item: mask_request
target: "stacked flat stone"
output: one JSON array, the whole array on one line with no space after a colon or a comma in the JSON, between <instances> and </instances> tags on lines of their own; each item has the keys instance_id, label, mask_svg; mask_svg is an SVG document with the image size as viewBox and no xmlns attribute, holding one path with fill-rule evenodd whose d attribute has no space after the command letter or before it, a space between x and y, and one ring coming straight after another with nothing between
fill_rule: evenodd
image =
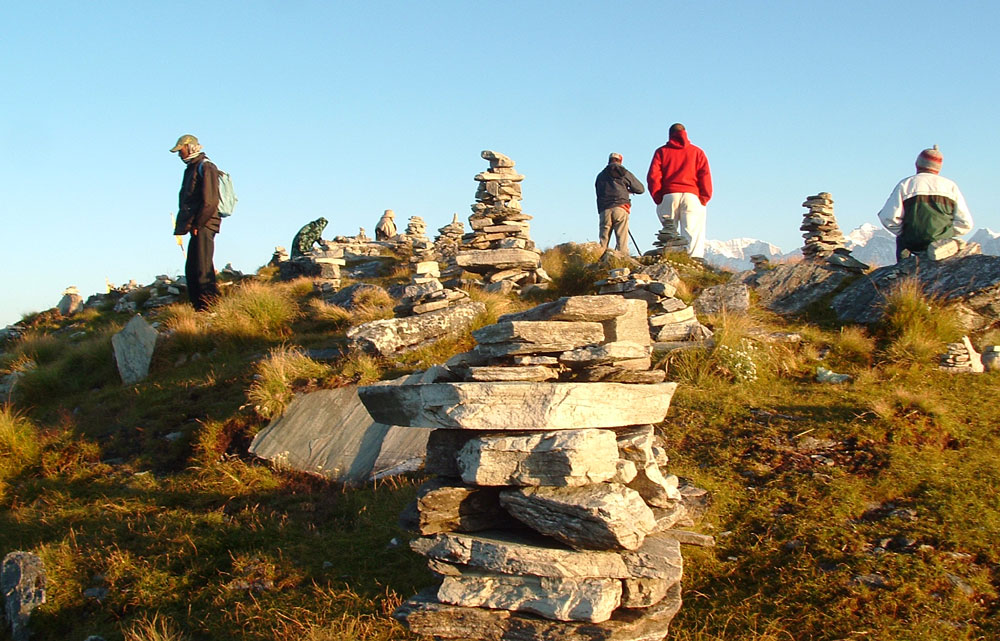
<instances>
[{"instance_id":1,"label":"stacked flat stone","mask_svg":"<svg viewBox=\"0 0 1000 641\"><path fill-rule=\"evenodd\" d=\"M661 352L691 346L691 344L711 338L713 332L697 320L694 308L675 297L676 287L671 283L654 279L652 275L642 272L633 272L628 268L618 268L610 271L608 278L594 283L600 295L608 294L619 295L625 298L644 301L652 314L648 320L648 331L652 339L657 343L656 350Z\"/></svg>"},{"instance_id":2,"label":"stacked flat stone","mask_svg":"<svg viewBox=\"0 0 1000 641\"><path fill-rule=\"evenodd\" d=\"M686 252L688 247L688 243L680 234L678 230L676 221L672 219L667 219L661 223L662 227L659 231L653 244L653 249L648 251L643 255L652 256L661 255L670 252Z\"/></svg>"},{"instance_id":3,"label":"stacked flat stone","mask_svg":"<svg viewBox=\"0 0 1000 641\"><path fill-rule=\"evenodd\" d=\"M438 229L438 235L434 240L434 247L435 251L440 258L446 260L453 257L459 251L464 233L464 224L458 220L458 214L454 214L452 222Z\"/></svg>"},{"instance_id":4,"label":"stacked flat stone","mask_svg":"<svg viewBox=\"0 0 1000 641\"><path fill-rule=\"evenodd\" d=\"M479 184L469 221L472 232L463 235L461 249L455 256L456 264L467 271L483 275L489 291L509 291L518 287L548 279L540 268L540 253L529 236L529 222L533 218L521 210L521 183L525 176L516 173L513 160L503 154L487 150L480 154L491 164L489 169L476 175L475 179Z\"/></svg>"},{"instance_id":5,"label":"stacked flat stone","mask_svg":"<svg viewBox=\"0 0 1000 641\"><path fill-rule=\"evenodd\" d=\"M405 231L403 235L405 242L409 245L416 260L422 261L431 258L434 246L430 239L426 236L426 223L419 215L410 217Z\"/></svg>"},{"instance_id":6,"label":"stacked flat stone","mask_svg":"<svg viewBox=\"0 0 1000 641\"><path fill-rule=\"evenodd\" d=\"M947 346L947 352L941 356L940 368L948 371L955 372L982 373L984 369L981 355L975 350L968 337L964 336L961 342L949 343Z\"/></svg>"},{"instance_id":7,"label":"stacked flat stone","mask_svg":"<svg viewBox=\"0 0 1000 641\"><path fill-rule=\"evenodd\" d=\"M450 307L465 300L469 297L465 291L458 289L445 288L439 280L441 275L437 260L414 262L414 273L410 284L403 289L403 295L400 303L394 310L398 316L420 315Z\"/></svg>"},{"instance_id":8,"label":"stacked flat stone","mask_svg":"<svg viewBox=\"0 0 1000 641\"><path fill-rule=\"evenodd\" d=\"M808 196L802 206L809 210L803 215L803 222L800 228L803 233L805 241L802 252L806 258L818 257L825 258L831 256L838 249L846 251L845 244L846 240L835 218L832 195L827 192L822 192L813 196Z\"/></svg>"},{"instance_id":9,"label":"stacked flat stone","mask_svg":"<svg viewBox=\"0 0 1000 641\"><path fill-rule=\"evenodd\" d=\"M474 350L426 372L418 384L398 386L381 384L360 388L359 395L376 422L430 428L425 469L438 476L419 489L415 524L422 536L410 545L442 580L439 587L411 598L393 614L413 632L441 639L473 639L490 641L543 639L640 641L663 638L680 605L681 556L678 538L669 530L687 515L676 477L660 471L666 454L653 444L653 424L664 420L676 383L663 383L664 372L648 370L650 350L645 302L611 295L568 297L508 316L473 333L478 343Z\"/></svg>"}]
</instances>

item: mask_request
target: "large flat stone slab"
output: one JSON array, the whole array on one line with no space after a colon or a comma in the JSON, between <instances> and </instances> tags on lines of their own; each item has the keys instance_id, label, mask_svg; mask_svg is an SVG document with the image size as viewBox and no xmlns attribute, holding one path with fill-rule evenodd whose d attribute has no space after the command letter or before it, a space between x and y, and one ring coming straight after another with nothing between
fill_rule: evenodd
<instances>
[{"instance_id":1,"label":"large flat stone slab","mask_svg":"<svg viewBox=\"0 0 1000 641\"><path fill-rule=\"evenodd\" d=\"M457 458L463 481L469 484L487 486L578 486L607 481L615 476L619 454L615 434L612 430L582 429L523 434L508 434L482 437L468 441L459 452Z\"/></svg>"},{"instance_id":2,"label":"large flat stone slab","mask_svg":"<svg viewBox=\"0 0 1000 641\"><path fill-rule=\"evenodd\" d=\"M622 584L621 580L606 578L585 578L571 579L498 574L464 570L459 576L445 576L438 592L438 598L441 602L460 606L483 607L533 613L548 619L563 621L580 621L600 623L609 619L613 611L621 604Z\"/></svg>"},{"instance_id":3,"label":"large flat stone slab","mask_svg":"<svg viewBox=\"0 0 1000 641\"><path fill-rule=\"evenodd\" d=\"M661 641L668 634L671 621L681 607L680 583L670 588L667 595L652 607L638 610L622 609L615 611L610 619L599 624L553 621L531 615L506 611L440 604L432 591L421 593L410 599L394 612L393 616L402 622L413 632L442 639L489 641Z\"/></svg>"},{"instance_id":4,"label":"large flat stone slab","mask_svg":"<svg viewBox=\"0 0 1000 641\"><path fill-rule=\"evenodd\" d=\"M388 424L433 428L500 430L537 430L570 429L585 427L602 428L658 423L664 419L677 384L672 382L655 384L543 382L460 382L394 386L377 384L359 388L358 395L375 420Z\"/></svg>"},{"instance_id":5,"label":"large flat stone slab","mask_svg":"<svg viewBox=\"0 0 1000 641\"><path fill-rule=\"evenodd\" d=\"M500 316L497 322L520 321L588 321L603 322L629 313L630 309L629 305L623 297L616 295L566 296L555 301L547 302L525 311Z\"/></svg>"},{"instance_id":6,"label":"large flat stone slab","mask_svg":"<svg viewBox=\"0 0 1000 641\"><path fill-rule=\"evenodd\" d=\"M353 385L333 390L322 390L296 396L283 414L272 421L256 435L249 448L250 453L278 464L343 482L361 482L417 469L424 459L428 434L426 430L400 428L374 420L365 409L358 396L357 387ZM410 377L403 377L390 383L398 386Z\"/></svg>"},{"instance_id":7,"label":"large flat stone slab","mask_svg":"<svg viewBox=\"0 0 1000 641\"><path fill-rule=\"evenodd\" d=\"M469 272L478 273L485 273L498 270L515 269L534 269L541 265L538 253L524 249L512 249L467 250L458 252L455 256L456 264Z\"/></svg>"},{"instance_id":8,"label":"large flat stone slab","mask_svg":"<svg viewBox=\"0 0 1000 641\"><path fill-rule=\"evenodd\" d=\"M502 491L500 495L501 504L513 516L536 531L577 549L634 550L641 546L646 536L656 529L656 520L651 510L636 491L617 484L604 483L580 487L534 487Z\"/></svg>"},{"instance_id":9,"label":"large flat stone slab","mask_svg":"<svg viewBox=\"0 0 1000 641\"><path fill-rule=\"evenodd\" d=\"M517 342L532 344L548 344L553 343L570 345L564 349L572 349L576 347L604 342L604 329L601 323L593 322L549 321L502 321L482 328L473 332L473 336L480 345L492 343Z\"/></svg>"},{"instance_id":10,"label":"large flat stone slab","mask_svg":"<svg viewBox=\"0 0 1000 641\"><path fill-rule=\"evenodd\" d=\"M414 350L433 343L441 338L460 332L469 327L477 316L485 311L485 304L474 301L468 301L455 304L447 308L407 317L371 321L350 329L347 333L349 343L352 347L371 354L386 356Z\"/></svg>"}]
</instances>

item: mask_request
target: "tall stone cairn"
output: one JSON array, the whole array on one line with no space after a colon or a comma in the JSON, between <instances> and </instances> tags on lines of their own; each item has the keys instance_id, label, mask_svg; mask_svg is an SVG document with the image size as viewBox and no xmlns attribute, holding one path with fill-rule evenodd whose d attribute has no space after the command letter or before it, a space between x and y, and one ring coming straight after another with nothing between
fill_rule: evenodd
<instances>
[{"instance_id":1,"label":"tall stone cairn","mask_svg":"<svg viewBox=\"0 0 1000 641\"><path fill-rule=\"evenodd\" d=\"M418 216L413 216L409 218L408 223L403 235L406 243L411 247L414 260L424 260L430 258L433 251L433 244L426 234L426 224L422 217Z\"/></svg>"},{"instance_id":2,"label":"tall stone cairn","mask_svg":"<svg viewBox=\"0 0 1000 641\"><path fill-rule=\"evenodd\" d=\"M683 568L679 541L701 536L670 529L689 518L677 477L663 472L666 453L654 444L653 425L665 419L676 384L664 382L665 371L650 369L650 343L645 302L609 295L568 297L500 318L497 323L474 331L477 347L425 372L416 384L401 385L376 384L358 389L362 401L376 422L431 429L424 469L437 476L418 489L413 525L422 535L410 544L440 579L439 586L414 596L393 614L413 632L443 640L474 639L488 641L555 639L574 641L650 641L663 638L681 605L680 584Z\"/></svg>"},{"instance_id":3,"label":"tall stone cairn","mask_svg":"<svg viewBox=\"0 0 1000 641\"><path fill-rule=\"evenodd\" d=\"M520 183L525 177L516 173L513 160L501 153L485 150L480 155L490 163L489 169L476 175L474 179L479 183L469 221L472 232L463 235L461 250L455 256L456 264L466 271L483 275L489 291L510 291L521 286L548 279L541 270L540 253L529 236L529 222L533 217L522 212L520 203L522 192Z\"/></svg>"},{"instance_id":4,"label":"tall stone cairn","mask_svg":"<svg viewBox=\"0 0 1000 641\"><path fill-rule=\"evenodd\" d=\"M808 196L802 206L809 210L803 216L803 222L800 228L803 233L805 241L802 252L806 258L826 258L832 256L837 249L845 250L845 238L835 218L832 195L827 192L822 192L813 196Z\"/></svg>"}]
</instances>

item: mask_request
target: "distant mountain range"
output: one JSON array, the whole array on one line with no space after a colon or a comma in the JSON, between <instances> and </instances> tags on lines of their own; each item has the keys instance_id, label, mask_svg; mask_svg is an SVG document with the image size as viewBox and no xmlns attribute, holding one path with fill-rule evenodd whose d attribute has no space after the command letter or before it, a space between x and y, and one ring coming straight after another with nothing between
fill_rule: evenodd
<instances>
[{"instance_id":1,"label":"distant mountain range","mask_svg":"<svg viewBox=\"0 0 1000 641\"><path fill-rule=\"evenodd\" d=\"M751 268L750 256L757 254L765 255L774 262L793 257L801 256L801 248L785 253L777 246L762 240L747 238L738 238L725 241L715 240L707 240L705 258L708 263L714 266L734 271L743 271ZM847 247L858 260L873 266L883 266L895 263L895 237L884 229L871 223L865 223L845 235L847 240ZM981 244L983 254L1000 255L1000 234L987 228L980 228L967 240Z\"/></svg>"}]
</instances>

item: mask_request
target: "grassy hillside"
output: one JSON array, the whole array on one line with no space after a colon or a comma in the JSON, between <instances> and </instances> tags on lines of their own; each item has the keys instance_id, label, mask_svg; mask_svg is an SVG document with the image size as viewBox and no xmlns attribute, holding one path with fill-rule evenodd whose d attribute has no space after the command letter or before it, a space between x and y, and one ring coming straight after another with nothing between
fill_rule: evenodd
<instances>
[{"instance_id":1,"label":"grassy hillside","mask_svg":"<svg viewBox=\"0 0 1000 641\"><path fill-rule=\"evenodd\" d=\"M374 297L353 314L320 302L308 281L275 284L262 277L230 287L209 315L175 305L149 315L170 332L157 349L149 379L136 385L122 385L113 365L109 338L129 317L95 309L66 320L44 312L31 318L32 329L0 355L0 373L24 372L11 401L0 410L0 554L19 549L39 553L49 573L48 602L31 616L36 639L185 640L356 640L414 639L388 616L398 603L433 580L395 520L422 480L418 475L353 489L267 465L245 454L250 438L299 391L389 377L438 363L473 344L467 332L406 357L385 361L348 353L332 361L312 361L302 350L343 346L349 325L391 314L392 301ZM935 357L959 332L947 311L910 288L896 295L888 321L874 329L786 321L764 313L707 319L716 332L715 348L677 354L659 364L681 384L662 432L668 446L672 471L711 491L713 499L697 529L716 536L716 548L685 548L684 604L670 637L683 640L888 639L992 639L1000 637L1000 503L998 374L957 375L937 370ZM582 293L601 275L584 248L556 248L543 257L560 293ZM686 299L724 277L680 261ZM502 313L535 303L471 293L489 306L480 326ZM818 365L853 376L849 383L829 384L814 381ZM1000 331L973 337L976 346L1000 342ZM796 333L800 341L770 335Z\"/></svg>"}]
</instances>

